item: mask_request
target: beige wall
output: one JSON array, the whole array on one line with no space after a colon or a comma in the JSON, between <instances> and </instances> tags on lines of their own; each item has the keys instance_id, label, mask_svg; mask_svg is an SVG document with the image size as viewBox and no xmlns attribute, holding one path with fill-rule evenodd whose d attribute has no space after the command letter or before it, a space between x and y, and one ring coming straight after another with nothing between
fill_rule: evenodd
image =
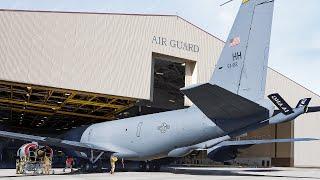
<instances>
[{"instance_id":1,"label":"beige wall","mask_svg":"<svg viewBox=\"0 0 320 180\"><path fill-rule=\"evenodd\" d=\"M289 161L291 166L307 166L320 167L320 158L318 158L320 147L320 142L312 141L314 142L279 143L275 144L257 145L241 151L242 153L239 157L267 157L278 158L280 163L287 162ZM253 132L247 134L249 138L257 138L261 137L270 138L294 138L309 137L320 138L320 133L319 129L320 125L319 118L320 120L320 113L313 113L311 114L305 114L299 117L293 122L286 123L277 125L277 134L275 134L275 126L271 126L265 127ZM306 97L312 97L311 105L320 105L320 96L317 95L277 72L269 68L268 72L266 88L266 95L277 92L293 107L295 107L299 100Z\"/></svg>"},{"instance_id":2,"label":"beige wall","mask_svg":"<svg viewBox=\"0 0 320 180\"><path fill-rule=\"evenodd\" d=\"M176 16L129 15L113 14L65 13L41 12L9 11L1 10L0 15L0 61L0 80L14 81L70 89L146 99L150 99L152 52L160 53L190 60L197 62L197 74L194 74L198 83L207 81L223 46L223 42ZM197 45L200 52L193 52L171 47L169 44L171 40L181 41ZM165 38L167 46L152 39L156 37Z\"/></svg>"},{"instance_id":3,"label":"beige wall","mask_svg":"<svg viewBox=\"0 0 320 180\"><path fill-rule=\"evenodd\" d=\"M300 99L307 97L311 97L312 99L310 105L320 105L320 96L319 96L303 87L291 80L273 70L269 69L268 73L267 82L266 94L269 94L273 92L278 92L290 105L294 107ZM320 167L320 157L319 159L320 142L313 141L315 142L306 142L286 143L277 145L280 152L278 152L279 156L284 157L290 155L294 160L294 166L311 166ZM319 121L320 117L320 113L313 113L311 114L305 114L297 118L293 123L295 124L279 125L278 134L278 138L286 138L293 137L297 138L302 137L313 137L318 138L320 137L320 133L319 129L320 125Z\"/></svg>"}]
</instances>

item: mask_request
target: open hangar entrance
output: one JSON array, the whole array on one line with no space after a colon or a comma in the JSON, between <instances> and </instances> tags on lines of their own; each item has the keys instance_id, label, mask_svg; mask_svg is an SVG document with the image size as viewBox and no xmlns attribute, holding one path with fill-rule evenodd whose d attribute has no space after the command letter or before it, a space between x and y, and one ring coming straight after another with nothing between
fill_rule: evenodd
<instances>
[{"instance_id":1,"label":"open hangar entrance","mask_svg":"<svg viewBox=\"0 0 320 180\"><path fill-rule=\"evenodd\" d=\"M186 86L191 85L193 76L196 76L195 66L196 62L189 60L175 57L157 53L152 53L152 66L151 87L151 91L150 100L140 100L131 108L119 114L118 118L132 117L140 115L150 114L167 111L180 109L188 107L189 104L183 93L179 89Z\"/></svg>"},{"instance_id":2,"label":"open hangar entrance","mask_svg":"<svg viewBox=\"0 0 320 180\"><path fill-rule=\"evenodd\" d=\"M136 99L117 96L85 92L73 90L50 87L28 84L4 81L0 81L0 130L18 132L28 134L48 136L55 137L73 128L116 119L116 116L121 112L131 107L136 103ZM17 149L25 142L21 141L0 138L0 168L11 168L15 167L15 158ZM64 157L59 149L55 149L53 165L63 165Z\"/></svg>"}]
</instances>

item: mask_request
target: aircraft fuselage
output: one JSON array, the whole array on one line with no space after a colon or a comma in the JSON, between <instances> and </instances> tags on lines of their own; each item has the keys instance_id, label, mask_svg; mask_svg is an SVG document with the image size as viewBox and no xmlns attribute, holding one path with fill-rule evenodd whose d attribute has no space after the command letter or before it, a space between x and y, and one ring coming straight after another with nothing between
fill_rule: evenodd
<instances>
[{"instance_id":1,"label":"aircraft fuselage","mask_svg":"<svg viewBox=\"0 0 320 180\"><path fill-rule=\"evenodd\" d=\"M149 160L166 157L170 151L182 147L184 147L203 142L221 136L224 132L209 119L197 108L193 107L190 108L160 113L142 116L123 119L114 121L95 124L88 127L84 132L81 138L81 143L89 143L97 145L101 147L107 147L111 144L115 149L118 148L124 151L124 149L130 151L124 158L132 160Z\"/></svg>"}]
</instances>

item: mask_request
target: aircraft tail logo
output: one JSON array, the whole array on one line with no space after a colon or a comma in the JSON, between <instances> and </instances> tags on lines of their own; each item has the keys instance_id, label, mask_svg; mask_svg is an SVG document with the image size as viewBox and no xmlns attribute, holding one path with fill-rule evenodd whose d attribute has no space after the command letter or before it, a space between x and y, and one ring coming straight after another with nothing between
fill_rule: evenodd
<instances>
[{"instance_id":1,"label":"aircraft tail logo","mask_svg":"<svg viewBox=\"0 0 320 180\"><path fill-rule=\"evenodd\" d=\"M233 47L239 45L241 41L240 42L240 37L236 37L230 40L230 45L228 46Z\"/></svg>"}]
</instances>

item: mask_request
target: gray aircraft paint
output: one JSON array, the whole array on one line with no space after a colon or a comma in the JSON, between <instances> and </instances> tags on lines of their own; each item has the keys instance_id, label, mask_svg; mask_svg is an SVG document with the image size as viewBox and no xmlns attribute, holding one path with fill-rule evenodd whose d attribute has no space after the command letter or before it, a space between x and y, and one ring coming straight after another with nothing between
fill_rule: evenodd
<instances>
[{"instance_id":1,"label":"gray aircraft paint","mask_svg":"<svg viewBox=\"0 0 320 180\"><path fill-rule=\"evenodd\" d=\"M268 60L270 37L271 31L273 10L274 2L267 0L258 0L252 1L242 4L239 11L218 62L216 68L210 81L210 83L218 85L223 88L253 101L258 101L264 98L265 90L266 75ZM240 42L236 45L232 46L232 42L235 38L239 38Z\"/></svg>"},{"instance_id":2,"label":"gray aircraft paint","mask_svg":"<svg viewBox=\"0 0 320 180\"><path fill-rule=\"evenodd\" d=\"M122 147L126 147L126 149L137 153L138 157L134 157L134 159L140 158L145 159L166 157L171 150L181 147L189 146L221 136L224 132L202 113L198 108L193 107L186 109L136 117L114 121L95 124L89 127L83 134L81 140L82 143L90 143L98 145L101 147L106 146L110 146L107 142L112 142L113 146ZM140 135L137 137L137 131L141 125ZM165 130L162 129L164 124L166 124ZM88 141L88 136L91 136L90 141Z\"/></svg>"}]
</instances>

